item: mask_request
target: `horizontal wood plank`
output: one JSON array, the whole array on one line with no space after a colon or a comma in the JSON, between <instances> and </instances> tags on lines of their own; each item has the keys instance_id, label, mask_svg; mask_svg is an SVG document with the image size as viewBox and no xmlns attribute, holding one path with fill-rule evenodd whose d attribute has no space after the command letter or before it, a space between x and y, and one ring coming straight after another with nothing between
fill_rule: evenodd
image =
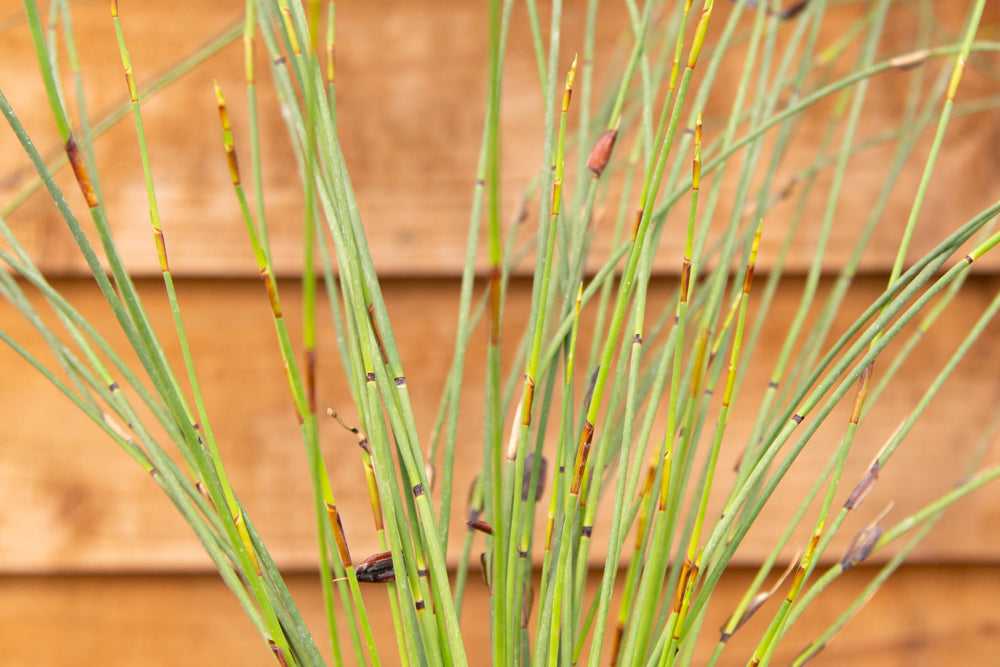
<instances>
[{"instance_id":1,"label":"horizontal wood plank","mask_svg":"<svg viewBox=\"0 0 1000 667\"><path fill-rule=\"evenodd\" d=\"M340 134L376 264L382 275L457 275L462 266L485 98L485 4L458 1L383 2L345 5L338 13L337 76ZM250 276L256 272L222 147L212 80L217 79L226 92L244 172L249 170L249 146L241 45L235 42L143 105L143 113L171 265L177 275ZM953 119L909 256L917 257L950 231L999 196L1000 154L987 148L997 143L998 111ZM221 0L208 6L195 0L158 0L120 9L139 87L157 80L161 72L208 41L241 13L241 0ZM540 166L542 139L542 107L527 20L520 7L513 19L502 120L504 220L517 217L523 193ZM148 207L132 122L128 116L97 141L97 160L112 226L129 268L138 275L156 275L159 269L148 222ZM301 188L263 54L258 59L266 198L277 271L291 276L300 269ZM62 151L50 120L26 25L14 19L0 38L0 85L44 154L57 158ZM127 100L110 16L102 3L83 3L73 8L90 114L96 120ZM825 268L842 266L873 204L895 151L889 144L855 155L836 213L834 242L826 249ZM51 273L78 274L86 268L47 195L38 191L9 219L33 256ZM930 129L893 194L862 263L862 270L885 270L892 262L928 147ZM899 120L910 74L893 71L880 76L870 90L858 137L869 137ZM779 191L811 162L834 107L831 99L808 114L777 177ZM819 175L788 267L801 272L812 257L832 177L829 167ZM612 2L600 15L595 80L605 86L613 62L621 59L619 37L627 24L624 6ZM0 133L0 206L29 183L26 158L10 132ZM734 45L705 114L707 138L719 133L740 68L745 45ZM679 272L683 238L670 231L687 220L686 204L670 216L656 265L658 272ZM794 196L770 212L761 255L762 266L772 262L796 205ZM901 5L891 11L882 56L899 54L917 29L914 17ZM967 68L959 103L996 91L994 80L980 71L997 65L976 55ZM607 256L617 203L603 203L596 209L593 269ZM567 6L562 69L581 47L584 6ZM960 30L966 4L941 1L934 8L939 40ZM853 4L834 12L820 46L837 41L864 8ZM735 196L735 174L726 181L712 224L714 238L723 235ZM78 215L88 218L72 176L61 172L58 182ZM636 139L635 127L622 126L621 159ZM530 202L524 233L533 236L538 202ZM716 31L733 7L727 3L717 7ZM990 4L985 24L1000 21L1000 10ZM566 176L567 198L574 180L572 169ZM928 65L927 82L942 63ZM995 270L999 261L989 256L983 261ZM704 192L714 179L706 170ZM478 266L487 267L483 248Z\"/></svg>"},{"instance_id":2,"label":"horizontal wood plank","mask_svg":"<svg viewBox=\"0 0 1000 667\"><path fill-rule=\"evenodd\" d=\"M4 444L0 452L0 571L11 572L200 570L210 566L194 538L149 477L9 349L0 350L4 379L0 386L0 417L4 424ZM306 568L315 564L314 529L308 471L264 293L258 281L180 281L179 295L207 405L231 480L278 561L283 567ZM889 526L947 490L964 474L964 466L998 402L996 379L1000 361L999 331L994 321L882 474L868 503L848 521L829 555L838 558L856 532L892 500ZM425 449L451 355L458 298L457 283L439 280L390 280L383 286L399 344L419 430ZM861 427L838 496L842 503L881 446L911 409L998 287L997 279L975 276L918 346L913 357ZM1000 553L999 488L996 484L962 501L929 536L914 558L925 561L995 561ZM758 562L771 546L846 428L853 390L819 431L736 556L737 563ZM781 287L731 417L722 452L719 491L727 490L730 468L738 458L803 284L793 279ZM353 437L330 420L321 422L321 442L353 552L360 557L378 551L361 474L361 458ZM485 334L481 326L473 334L463 386L462 414L459 423L452 535L464 532L465 495L481 456ZM332 407L357 423L340 366L328 313L320 312L318 406ZM118 346L124 343L95 287L65 279L55 285ZM177 369L181 365L162 285L147 280L140 283L143 299ZM506 350L513 349L525 325L531 290L526 281L511 284L505 331ZM880 292L883 278L857 281L833 327L839 332ZM4 330L36 351L41 347L20 318L5 304L0 309ZM298 340L300 294L295 282L282 282L283 305L294 340ZM650 318L675 284L663 278L652 285ZM594 559L599 559L609 520L601 514L595 528ZM787 558L806 542L811 528L804 525L788 548ZM654 443L663 439L665 407L661 405L653 433ZM585 321L580 343L589 345L589 325ZM876 381L888 365L888 358L876 365ZM460 541L452 540L451 559L458 558ZM983 465L998 461L994 446ZM598 439L608 425L597 423ZM647 355L658 346L647 340Z\"/></svg>"},{"instance_id":3,"label":"horizontal wood plank","mask_svg":"<svg viewBox=\"0 0 1000 667\"><path fill-rule=\"evenodd\" d=\"M190 662L193 656L203 664L274 665L274 659L220 579L211 575L4 577L0 584L0 639L5 647L4 664L44 667L62 665L170 666ZM832 667L851 663L874 667L936 667L940 665L993 665L1000 615L995 600L1000 591L1000 572L994 567L909 567L894 574L880 592L809 665ZM872 573L863 567L826 591L800 620L775 654L776 664L786 664L811 640L820 634L857 595ZM705 664L720 626L753 577L753 571L734 569L724 575L711 603L693 664ZM461 625L471 665L489 665L488 595L475 581L469 588ZM321 633L325 625L317 574L290 574L288 583L325 656L331 653ZM363 588L384 664L393 664L396 649L385 594L376 586ZM777 608L774 600L731 639L719 665L746 665L765 622ZM595 593L600 579L592 576L588 582L588 597ZM347 663L354 665L346 637ZM346 627L342 612L338 624Z\"/></svg>"}]
</instances>

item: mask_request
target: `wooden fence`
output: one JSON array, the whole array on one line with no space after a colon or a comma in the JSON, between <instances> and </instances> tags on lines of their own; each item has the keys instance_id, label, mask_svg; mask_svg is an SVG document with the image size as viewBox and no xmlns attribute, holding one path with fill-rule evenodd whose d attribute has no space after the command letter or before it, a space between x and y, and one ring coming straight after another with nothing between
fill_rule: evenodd
<instances>
[{"instance_id":1,"label":"wooden fence","mask_svg":"<svg viewBox=\"0 0 1000 667\"><path fill-rule=\"evenodd\" d=\"M211 567L194 538L154 483L6 347L0 351L0 435L0 639L6 664L274 664ZM484 2L383 1L342 5L338 14L338 83L342 139L395 329L421 433L428 433L450 358L473 173L485 95ZM323 625L308 474L263 292L229 183L211 83L217 78L229 97L237 141L246 146L242 53L238 39L143 105L167 246L202 383L232 481L317 630ZM929 536L913 558L819 658L817 664L911 665L993 664L1000 642L1000 487L993 486L962 501ZM951 487L1000 399L1000 325L993 323L878 482L870 507L893 503L900 518ZM912 258L1000 195L1000 116L994 111L956 120L920 225ZM98 160L116 237L174 360L179 360L158 271L132 123L114 125L98 142ZM976 273L862 428L844 480L857 479L1000 286L1000 262L993 256ZM239 17L242 1L150 0L121 10L140 89ZM301 189L280 116L262 76L268 215L287 313L297 313ZM504 111L506 220L518 213L521 193L540 158L540 105L523 9L516 13ZM39 191L8 219L68 298L114 340L113 321L46 194ZM0 87L48 154L59 151L19 5L0 2ZM752 573L847 422L835 416L799 464L719 588L717 622L743 592ZM106 4L82 3L73 9L92 117L121 105L126 95ZM376 550L352 437L331 423L320 432L352 545L359 554ZM747 394L764 387L785 326L802 293L801 273L814 242L806 233L773 307L775 314L745 383ZM891 224L887 235L875 238L834 328L845 326L882 291L895 250ZM457 482L462 495L478 459L484 370L472 363L466 375ZM889 153L859 156L838 221L840 234L857 231ZM874 573L869 565L851 574L798 625L786 658L823 628ZM320 340L320 405L347 411L351 398L343 381L331 331ZM0 198L5 202L31 180L11 133L0 135ZM463 622L472 647L488 647L487 594L474 585ZM658 259L652 293L663 294L674 284L681 241L667 238ZM898 113L901 84L890 72L873 87L871 106L889 120ZM507 327L513 336L526 319L531 287L523 273L512 282ZM963 96L997 92L996 61L971 65ZM938 2L939 31L958 31L967 2ZM749 432L755 406L749 398L737 406L730 430L734 443ZM887 215L903 219L919 170L906 176ZM6 304L0 306L0 326L20 339L32 335ZM610 50L623 24L610 10L597 37ZM565 44L581 33L582 8L569 2ZM783 235L766 233L759 269L765 273ZM905 7L898 7L889 39L915 29ZM845 252L834 246L820 290L829 289ZM76 186L65 172L58 178L73 206L82 211ZM482 359L486 335L475 337L469 359ZM998 26L1000 8L991 2L984 24ZM782 209L766 224L781 227ZM387 611L377 589L371 603ZM849 526L833 554L854 534ZM737 446L722 455L735 460ZM482 652L471 663L487 664Z\"/></svg>"}]
</instances>

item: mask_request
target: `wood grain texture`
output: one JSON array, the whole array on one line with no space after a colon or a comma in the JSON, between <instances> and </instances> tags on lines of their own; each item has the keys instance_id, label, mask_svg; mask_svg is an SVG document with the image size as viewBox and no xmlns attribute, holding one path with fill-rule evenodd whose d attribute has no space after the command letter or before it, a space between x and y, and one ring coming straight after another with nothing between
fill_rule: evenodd
<instances>
[{"instance_id":1,"label":"wood grain texture","mask_svg":"<svg viewBox=\"0 0 1000 667\"><path fill-rule=\"evenodd\" d=\"M340 134L378 271L384 275L457 275L462 263L485 98L485 5L457 0L384 1L349 4L338 9L337 80ZM241 44L234 43L144 104L143 112L170 260L176 275L249 276L256 272L229 180L212 87L216 78L227 95L239 153L248 170L249 151ZM996 144L1000 115L995 111L953 119L910 253L915 258L998 196ZM156 0L120 9L139 87L158 80L160 73L214 36L241 12L242 1ZM543 123L537 73L524 10L520 7L513 17L502 112L504 220L516 218L525 189L540 166ZM97 158L111 223L129 267L138 275L156 275L158 268L147 219L148 209L133 126L128 116L97 141ZM264 54L258 58L267 209L278 272L293 275L300 267L301 186L271 85ZM84 2L73 9L90 114L95 120L127 100L107 6ZM47 108L24 22L12 19L0 38L0 85L44 153L57 157L61 149L50 121L39 111ZM842 264L875 199L895 148L885 144L854 156L836 215L836 236L823 261L829 270ZM37 193L10 218L34 257L51 273L78 274L86 270L45 193ZM930 129L893 194L861 266L867 270L883 270L891 264L927 150ZM871 85L858 137L869 137L898 122L911 75L891 70ZM807 115L778 174L779 189L811 162L835 102L826 100ZM623 5L612 3L599 16L595 81L607 88L611 64L622 59L620 36L627 23ZM740 42L731 49L706 112L706 145L720 132L746 47ZM811 197L790 268L801 272L811 258L832 172L824 169ZM25 157L8 131L0 134L0 204L26 186ZM959 103L995 92L994 60L975 55L967 68ZM903 53L916 28L914 16L903 6L893 6L880 56ZM967 3L942 1L935 5L935 39L940 41L959 32ZM572 2L565 10L563 70L581 46L584 7ZM596 257L606 256L616 204L599 206L594 219ZM679 272L682 236L667 232L656 262L657 272ZM833 12L821 46L835 42L864 7L854 3ZM726 182L712 225L721 235L733 205L735 182ZM770 229L779 230L792 216L796 200L791 197L768 214ZM68 173L57 179L76 211L86 217L79 192ZM760 264L771 262L783 234L765 234ZM686 204L666 221L668 229L687 220ZM636 132L624 124L619 144L630 149ZM732 4L719 5L714 30L720 30ZM984 25L1000 22L1000 10L990 2ZM532 234L537 202L530 202L525 234ZM850 50L831 72L841 75L854 56ZM944 63L931 63L924 74L929 82ZM983 261L994 269L1000 264L992 255ZM704 192L714 177L706 171Z\"/></svg>"},{"instance_id":2,"label":"wood grain texture","mask_svg":"<svg viewBox=\"0 0 1000 667\"><path fill-rule=\"evenodd\" d=\"M120 575L0 578L0 639L5 647L4 664L12 666L96 665L157 667L191 663L269 667L275 661L221 580L211 575L134 576ZM1000 572L994 567L908 567L899 571L810 665L829 667L853 663L871 667L936 667L940 665L994 665L1000 616L995 600L1000 591ZM794 628L775 656L776 664L787 664L809 641L823 631L858 594L872 573L863 567L827 591ZM752 578L753 571L734 569L724 576L711 603L705 623L705 641L697 648L694 664L704 664L720 626ZM462 619L463 634L472 665L489 665L488 598L482 586L471 585ZM314 572L289 575L289 586L311 628L319 633L324 625L321 596ZM384 664L397 664L385 596L377 586L363 588ZM776 609L773 601L731 639L719 665L745 665L769 615ZM588 581L588 598L597 589L599 577ZM324 654L330 655L329 646L321 643Z\"/></svg>"},{"instance_id":3,"label":"wood grain texture","mask_svg":"<svg viewBox=\"0 0 1000 667\"><path fill-rule=\"evenodd\" d=\"M0 353L5 379L0 385L0 417L4 424L4 446L0 448L0 572L200 570L210 566L195 539L148 476L48 386L47 382L6 347ZM181 281L178 291L207 405L231 480L278 561L283 567L306 568L315 566L314 527L308 473L265 296L258 280L238 281ZM828 556L838 559L856 532L892 500L889 526L951 488L963 471L980 431L998 405L998 324L993 323L883 472L867 504L850 519ZM457 284L442 280L387 280L384 289L425 450L451 354L458 300ZM975 277L929 333L861 428L838 495L842 503L884 442L912 407L1000 285L995 278ZM962 501L930 535L914 558L925 561L997 561L1000 557L1000 487L994 485ZM742 564L756 562L765 554L845 430L853 389L804 452L735 559ZM321 422L321 441L351 547L359 557L378 551L361 474L361 458L354 437L329 420ZM803 283L792 279L781 288L730 420L720 465L731 466L740 454ZM465 531L465 494L480 458L486 334L481 327L473 334L463 386L452 535ZM327 312L320 312L318 405L332 407L356 423ZM174 363L181 364L161 284L152 280L140 283L142 297ZM112 320L96 289L72 279L56 284L103 332L113 332ZM526 321L531 289L525 280L511 286L504 333L506 346L515 346ZM879 293L884 277L857 281L833 328L839 332ZM298 340L300 297L296 282L281 283L284 307L293 342ZM3 305L0 318L10 335L38 345L26 326ZM649 308L661 306L674 283L664 278L653 283ZM607 534L607 517L600 515L594 532L596 560ZM653 432L654 443L662 439L665 421L662 405ZM802 527L786 557L807 541L811 527ZM590 326L585 321L580 343L588 340ZM995 445L983 465L998 460ZM876 381L890 358L876 364ZM607 425L599 421L596 436L602 437ZM452 540L452 563L461 543ZM649 339L646 354L656 349L656 340ZM108 336L122 346L121 334Z\"/></svg>"}]
</instances>

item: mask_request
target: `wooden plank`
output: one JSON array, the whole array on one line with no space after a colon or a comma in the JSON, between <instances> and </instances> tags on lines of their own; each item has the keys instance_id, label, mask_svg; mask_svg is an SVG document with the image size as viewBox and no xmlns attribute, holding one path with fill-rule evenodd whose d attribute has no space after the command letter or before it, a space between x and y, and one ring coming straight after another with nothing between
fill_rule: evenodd
<instances>
[{"instance_id":1,"label":"wooden plank","mask_svg":"<svg viewBox=\"0 0 1000 667\"><path fill-rule=\"evenodd\" d=\"M146 474L81 416L25 363L3 347L0 362L6 376L0 386L0 417L4 424L4 444L0 452L0 572L199 570L209 566L196 541ZM180 281L180 300L208 408L232 481L278 561L286 568L314 566L314 526L308 474L265 297L257 280L241 281ZM830 555L838 558L855 532L891 501L896 504L887 522L894 523L949 488L961 476L978 434L997 404L998 330L994 322L885 470L865 508L849 520ZM458 291L455 281L390 279L383 286L399 342L420 434L427 439L451 356ZM995 278L973 277L860 428L839 495L841 502L863 475L876 451L909 411L999 286ZM995 561L998 553L997 507L1000 487L993 486L964 500L931 535L914 557L926 561ZM853 391L810 444L737 556L737 563L756 562L766 553L845 429ZM791 280L780 289L742 391L734 404L720 465L730 467L739 456L803 283ZM330 420L322 420L321 439L353 552L361 556L377 551L355 439ZM485 334L481 327L473 335L464 379L452 535L464 530L465 494L481 455ZM348 420L356 420L340 367L328 314L320 313L318 405L342 411ZM64 279L55 285L104 332L113 332L112 319L93 286ZM140 282L143 299L172 359L181 365L161 284L153 280ZM516 346L530 301L530 285L516 280L510 291L505 332L506 350ZM882 278L857 281L833 328L839 332L881 291ZM6 332L38 351L40 343L6 304L0 307L0 319ZM298 340L300 297L296 283L282 282L284 310L294 340ZM650 313L675 286L666 279L653 281ZM607 533L607 517L601 516L594 531L597 560ZM663 439L664 422L662 406L653 433L654 443ZM786 556L805 543L811 527L802 528ZM728 472L721 472L719 492L727 491ZM589 326L585 320L580 343L588 346ZM888 359L876 365L876 380L888 365ZM459 544L452 540L451 558L457 559ZM123 345L122 336L107 334L115 345ZM607 424L597 423L597 436L603 437ZM998 459L992 451L983 465ZM657 348L650 338L646 354Z\"/></svg>"},{"instance_id":2,"label":"wooden plank","mask_svg":"<svg viewBox=\"0 0 1000 667\"><path fill-rule=\"evenodd\" d=\"M223 583L212 575L134 576L111 575L5 578L0 589L0 637L5 647L5 665L105 665L157 667L190 662L192 655L205 664L274 665L274 660ZM994 600L1000 592L1000 572L994 566L950 567L903 567L811 664L820 667L853 663L873 667L994 664L1000 614ZM826 591L820 600L801 618L774 657L778 664L787 664L812 638L816 637L859 592L872 573L864 568ZM753 571L734 569L723 578L710 605L694 664L704 664L720 626L752 578ZM471 665L489 665L488 595L476 581L468 589L462 627ZM384 664L394 664L395 647L386 599L378 587L363 588ZM289 575L289 586L311 628L319 634L324 626L321 596L314 573ZM773 600L746 626L732 637L719 665L743 665L748 661L763 624L777 607ZM587 596L595 592L600 578L590 577ZM329 656L329 645L317 634L322 651ZM346 626L341 612L338 627Z\"/></svg>"},{"instance_id":3,"label":"wooden plank","mask_svg":"<svg viewBox=\"0 0 1000 667\"><path fill-rule=\"evenodd\" d=\"M383 2L350 4L338 13L338 118L344 148L377 266L384 275L457 275L463 259L485 96L485 6L478 2ZM222 151L212 80L217 79L227 94L240 154L247 170L249 156L241 45L235 43L145 104L143 111L170 259L176 275L251 276L256 271ZM910 254L915 258L948 232L999 196L1000 155L985 148L993 145L998 111L954 119ZM207 6L196 0L156 0L120 10L138 82L145 86L180 57L205 43L242 10L241 0L223 0ZM504 220L516 218L522 194L539 167L543 123L536 69L526 19L519 9L514 18L505 85L503 195ZM147 219L148 208L131 120L127 118L98 140L97 157L112 226L128 265L138 275L156 275L158 267ZM262 135L268 212L277 270L287 276L300 267L301 186L266 69L266 58L260 57ZM125 89L107 7L98 2L73 7L90 112L95 119L125 101ZM25 24L16 22L0 38L0 49L11 56L0 63L0 84L43 151L55 157L61 150L49 119ZM828 269L842 265L873 203L894 151L885 145L854 157L836 215L836 234L824 260ZM49 272L77 274L86 269L49 200L39 192L10 218L31 253ZM928 146L926 140L917 150L863 259L862 270L880 270L890 266ZM872 85L859 136L869 136L898 120L910 75L890 71ZM809 114L797 135L799 140L777 175L783 185L811 160L828 121L832 101ZM790 267L801 272L812 255L831 177L829 168L820 175ZM626 22L624 6L614 3L600 15L596 82L604 82ZM25 160L11 133L0 135L0 204L25 186ZM735 45L705 117L707 137L720 129L727 108L725 96L742 65L743 46ZM761 255L762 266L772 261L796 202L791 198L771 212ZM899 53L915 30L914 18L904 7L895 7L886 26L885 53ZM984 57L970 59L959 102L995 91L994 80L980 72ZM581 43L583 6L567 6L563 42L565 67ZM615 205L598 207L592 269L607 255ZM676 273L680 264L682 236L666 233L656 271ZM937 25L952 33L960 29L965 4L942 1L935 6ZM864 6L852 5L833 14L823 44L836 41ZM712 222L715 236L721 235L734 201L734 183L726 183ZM76 184L64 173L58 180L78 214L87 219ZM667 222L668 230L687 219L684 203ZM634 128L622 126L621 146L630 147L635 138ZM524 234L533 235L537 207L531 203ZM1000 10L990 5L985 23L1000 20ZM732 7L725 3L717 8L719 27ZM995 270L1000 264L991 256L984 261ZM567 197L574 176L567 174ZM713 180L706 171L705 192Z\"/></svg>"}]
</instances>

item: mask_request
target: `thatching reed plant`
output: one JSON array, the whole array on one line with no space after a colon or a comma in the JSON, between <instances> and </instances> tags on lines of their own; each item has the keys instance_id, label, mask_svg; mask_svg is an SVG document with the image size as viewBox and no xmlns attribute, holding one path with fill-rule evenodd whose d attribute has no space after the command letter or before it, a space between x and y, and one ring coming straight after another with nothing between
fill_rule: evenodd
<instances>
[{"instance_id":1,"label":"thatching reed plant","mask_svg":"<svg viewBox=\"0 0 1000 667\"><path fill-rule=\"evenodd\" d=\"M338 130L334 3L247 0L243 23L218 41L243 38L246 88L214 88L221 142L233 190L225 195L244 222L281 355L312 490L320 579L328 627L308 628L220 453L167 252L171 226L161 216L143 120L143 94L120 13L143 10L109 3L122 70L146 186L151 235L173 321L172 331L154 326L115 242L94 148L107 124L87 117L69 1L53 0L44 13L30 0L24 9L62 151L55 158L38 151L3 90L0 109L38 176L24 191L44 186L112 311L123 342L113 344L45 277L13 228L0 219L3 298L34 327L49 349L44 357L2 329L0 335L145 470L183 516L279 664L469 664L460 618L470 585L488 589L492 664L672 665L698 662L768 664L799 617L837 577L878 554L880 567L855 601L791 660L808 662L878 589L951 505L1000 475L984 454L992 426L979 435L957 415L954 452L968 463L951 487L904 512L868 500L921 417L950 375L993 320L1000 298L989 301L874 450L863 430L870 411L900 384L901 368L931 338L975 266L997 243L998 192L971 213L934 212L941 219L927 232L926 209L959 120L988 115L999 100L961 94L970 75L996 83L996 43L980 27L986 0L965 2L957 32L935 20L935 2L722 1L624 3L616 51L598 43L601 8L589 0L579 32L563 30L563 3L488 3L486 99L467 102L485 115L479 157L469 175L471 206L452 357L432 429L420 431L399 340L425 334L395 327L384 298ZM257 84L267 62L303 187L301 312L288 312L270 243ZM540 96L538 158L518 211L504 211L504 70L513 20L527 21ZM786 529L770 535L757 575L718 629L711 599L727 569L777 503ZM368 491L376 550L358 551L365 539L347 530L331 471L348 466ZM892 268L862 311L845 313L848 294L874 240L891 248ZM320 404L318 370L339 363L354 406ZM872 113L871 92L888 81L901 93L892 116ZM809 459L809 487L781 496L789 471L821 445L833 442ZM389 598L392 623L378 628L366 609L373 594ZM766 336L777 339L763 382L750 370ZM468 401L467 371L474 363L484 375L484 404ZM917 27L905 43L887 40L886 25L903 15ZM801 293L791 313L773 309L778 288L792 283ZM481 424L478 443L460 441L458 424L472 413ZM516 313L511 285L530 279L530 307ZM339 360L317 358L317 339L336 337ZM455 467L472 447L481 452L475 472ZM70 170L79 192L59 188L53 173ZM874 176L862 172L874 153L889 167ZM166 338L176 338L183 364L168 362ZM753 416L734 433L734 411L740 403ZM729 638L751 632L754 637L737 656ZM470 358L473 336L486 337L484 358ZM321 446L320 431L358 448ZM218 46L210 43L177 71L184 72ZM287 318L301 318L301 339L291 335ZM348 6L337 28L352 25ZM668 266L678 280L656 278Z\"/></svg>"}]
</instances>

